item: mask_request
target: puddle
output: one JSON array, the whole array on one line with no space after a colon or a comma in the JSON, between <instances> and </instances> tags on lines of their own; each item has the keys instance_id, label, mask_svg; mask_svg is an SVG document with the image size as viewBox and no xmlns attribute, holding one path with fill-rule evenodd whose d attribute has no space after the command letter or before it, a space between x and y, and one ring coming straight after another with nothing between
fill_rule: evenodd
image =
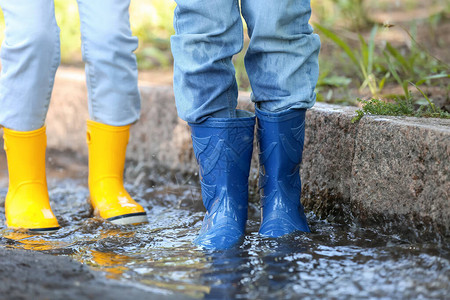
<instances>
[{"instance_id":1,"label":"puddle","mask_svg":"<svg viewBox=\"0 0 450 300\"><path fill-rule=\"evenodd\" d=\"M395 235L385 235L372 228L361 228L353 224L334 224L318 220L311 213L308 217L313 234L295 234L278 239L263 238L256 234L259 224L259 211L255 204L250 205L247 235L241 247L223 252L204 251L191 244L200 228L203 215L200 192L196 178L185 174L167 174L159 170L146 170L132 164L127 165L127 182L138 184L126 186L131 195L146 208L149 218L149 224L134 226L118 226L90 217L90 207L85 203L88 196L85 168L75 166L65 167L55 158L49 170L49 190L53 209L62 227L56 234L34 235L7 230L4 225L4 208L0 208L0 236L0 247L28 249L56 255L66 255L103 273L106 277L160 288L199 298L276 299L345 298L446 298L450 293L450 249L447 243L413 243ZM0 203L4 199L6 192L5 172L0 170Z\"/></svg>"}]
</instances>

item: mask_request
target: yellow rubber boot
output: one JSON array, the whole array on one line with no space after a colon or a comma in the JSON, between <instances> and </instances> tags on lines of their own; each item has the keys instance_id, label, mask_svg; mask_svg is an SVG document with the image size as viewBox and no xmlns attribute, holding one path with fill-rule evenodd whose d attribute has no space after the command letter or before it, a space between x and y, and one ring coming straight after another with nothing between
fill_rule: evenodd
<instances>
[{"instance_id":1,"label":"yellow rubber boot","mask_svg":"<svg viewBox=\"0 0 450 300\"><path fill-rule=\"evenodd\" d=\"M46 177L45 164L46 138L46 129L43 127L37 130L25 132L16 131L4 128L4 147L7 157L9 176L9 187L5 202L5 209L7 226L11 228L20 228L27 229L34 232L47 232L59 229L59 225L50 207Z\"/></svg>"},{"instance_id":2,"label":"yellow rubber boot","mask_svg":"<svg viewBox=\"0 0 450 300\"><path fill-rule=\"evenodd\" d=\"M130 125L117 127L103 124L89 120L87 122L87 140L89 151L89 180L90 200L94 210L94 214L103 218L116 224L134 224L148 222L144 208L134 201L125 189L123 185L123 177L126 149L128 143L129 135Z\"/></svg>"}]
</instances>

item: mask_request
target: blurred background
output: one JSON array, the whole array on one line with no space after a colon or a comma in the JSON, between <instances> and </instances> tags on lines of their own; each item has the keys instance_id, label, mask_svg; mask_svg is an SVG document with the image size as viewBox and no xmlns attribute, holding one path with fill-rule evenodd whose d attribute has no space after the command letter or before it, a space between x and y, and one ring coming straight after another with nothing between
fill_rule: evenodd
<instances>
[{"instance_id":1,"label":"blurred background","mask_svg":"<svg viewBox=\"0 0 450 300\"><path fill-rule=\"evenodd\" d=\"M361 105L361 101L372 99L380 99L393 102L407 100L409 104L428 106L432 104L449 111L450 20L450 0L312 0L313 15L311 22L322 41L320 60L321 72L317 88L318 101L351 105ZM151 80L158 74L163 74L170 81L173 61L170 50L170 37L174 32L172 25L175 2L171 0L132 0L130 9L132 30L139 39L139 47L136 52L141 76ZM57 20L61 30L62 64L82 68L78 8L75 0L55 0ZM240 54L234 57L237 78L241 90L251 91L244 65L245 48ZM4 24L1 16L0 31L0 39L3 34Z\"/></svg>"}]
</instances>

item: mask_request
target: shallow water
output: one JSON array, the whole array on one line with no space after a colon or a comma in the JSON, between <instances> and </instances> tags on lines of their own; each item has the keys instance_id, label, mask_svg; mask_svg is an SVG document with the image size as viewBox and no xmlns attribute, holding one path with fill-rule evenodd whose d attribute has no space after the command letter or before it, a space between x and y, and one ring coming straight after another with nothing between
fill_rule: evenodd
<instances>
[{"instance_id":1,"label":"shallow water","mask_svg":"<svg viewBox=\"0 0 450 300\"><path fill-rule=\"evenodd\" d=\"M2 225L0 232L0 246L35 250L57 255L67 255L103 273L108 277L172 291L199 298L274 299L345 298L447 298L450 293L450 249L447 244L412 243L395 235L383 235L374 228L361 228L353 224L334 224L318 220L311 213L308 217L313 234L295 234L278 239L264 238L256 234L259 224L259 212L255 204L250 205L247 233L242 246L223 252L204 251L191 244L201 226L203 215L200 193L195 177L184 174L167 174L157 170L146 170L133 164L127 167L127 182L133 183L126 186L132 196L145 207L150 220L149 224L136 226L117 226L91 217L90 207L86 203L88 192L86 185L86 169L72 167L72 172L54 163L49 178L49 184L52 207L62 227L56 234L34 235L10 231ZM0 176L0 202L6 195L5 173ZM4 209L0 208L1 224L4 224Z\"/></svg>"}]
</instances>

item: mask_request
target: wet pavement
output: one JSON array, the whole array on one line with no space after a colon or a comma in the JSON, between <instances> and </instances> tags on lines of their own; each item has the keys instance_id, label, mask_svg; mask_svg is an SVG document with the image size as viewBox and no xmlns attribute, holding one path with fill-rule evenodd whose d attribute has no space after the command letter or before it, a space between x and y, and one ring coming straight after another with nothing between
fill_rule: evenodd
<instances>
[{"instance_id":1,"label":"wet pavement","mask_svg":"<svg viewBox=\"0 0 450 300\"><path fill-rule=\"evenodd\" d=\"M132 196L146 209L150 223L137 226L117 226L91 216L91 210L86 201L88 197L86 160L71 153L49 153L48 174L52 207L62 227L56 234L34 235L12 231L4 227L4 208L0 208L0 248L32 250L48 254L70 257L109 279L117 280L117 284L128 283L195 298L216 299L278 299L351 298L355 299L380 298L402 299L409 298L446 299L450 293L450 243L445 238L435 242L411 241L404 237L394 234L383 234L375 228L369 227L361 228L356 223L340 224L319 220L312 214L307 215L313 232L309 234L297 233L277 239L263 238L257 234L259 223L259 210L255 202L250 205L246 236L241 246L224 252L205 251L191 244L200 228L204 212L196 176L154 168L150 169L136 163L126 164L126 187ZM4 200L7 190L7 181L3 157L0 161L0 203Z\"/></svg>"}]
</instances>

